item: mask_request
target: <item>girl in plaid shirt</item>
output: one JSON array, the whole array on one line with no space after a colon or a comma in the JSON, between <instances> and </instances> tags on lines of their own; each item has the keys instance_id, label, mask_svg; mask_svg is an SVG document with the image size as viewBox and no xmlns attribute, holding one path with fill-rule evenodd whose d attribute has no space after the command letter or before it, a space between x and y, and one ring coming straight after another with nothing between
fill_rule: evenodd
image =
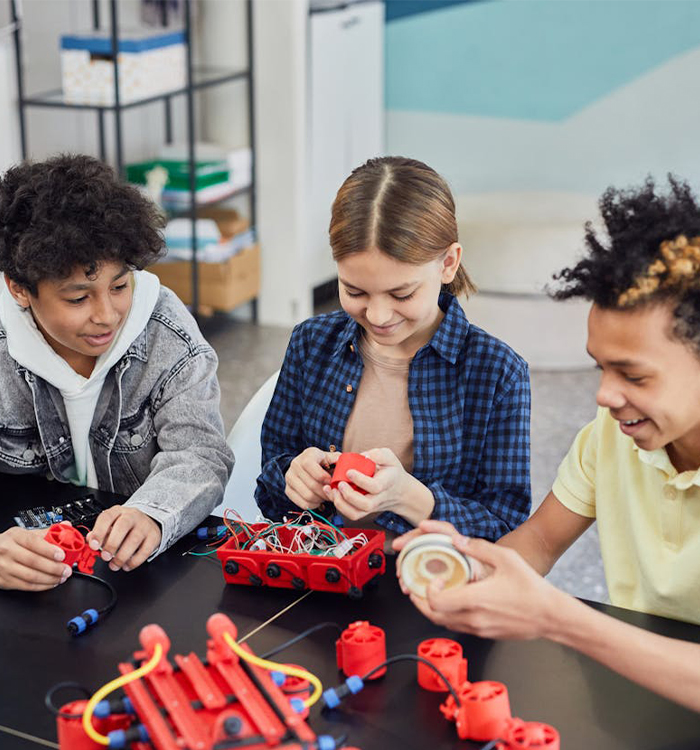
<instances>
[{"instance_id":1,"label":"girl in plaid shirt","mask_svg":"<svg viewBox=\"0 0 700 750\"><path fill-rule=\"evenodd\" d=\"M273 397L262 428L262 472L257 482L256 501L266 516L277 519L293 508L314 509L328 501L350 523L374 523L399 534L430 518L450 521L465 534L494 540L526 520L530 511L529 446L530 389L527 363L502 342L469 323L455 296L476 290L462 265L453 197L444 180L426 164L399 156L371 159L354 171L341 186L333 205L329 240L338 268L341 311L308 319L294 329ZM347 477L367 495L342 482L337 490L329 488L330 471L341 450L363 452L378 465L373 478L352 471Z\"/></svg>"}]
</instances>

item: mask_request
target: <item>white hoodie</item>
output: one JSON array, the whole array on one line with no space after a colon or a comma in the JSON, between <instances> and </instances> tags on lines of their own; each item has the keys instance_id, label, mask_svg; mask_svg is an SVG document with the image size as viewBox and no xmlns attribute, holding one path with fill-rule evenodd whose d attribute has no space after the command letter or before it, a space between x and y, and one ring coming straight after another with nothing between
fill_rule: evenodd
<instances>
[{"instance_id":1,"label":"white hoodie","mask_svg":"<svg viewBox=\"0 0 700 750\"><path fill-rule=\"evenodd\" d=\"M75 456L75 483L82 486L99 487L93 460L89 447L89 432L99 395L106 376L144 329L156 304L160 289L159 277L145 271L133 271L134 285L132 304L125 320L109 349L98 357L90 377L86 378L73 370L68 363L53 350L37 327L30 310L17 304L4 282L0 294L0 322L5 329L9 354L15 361L58 389L63 398Z\"/></svg>"}]
</instances>

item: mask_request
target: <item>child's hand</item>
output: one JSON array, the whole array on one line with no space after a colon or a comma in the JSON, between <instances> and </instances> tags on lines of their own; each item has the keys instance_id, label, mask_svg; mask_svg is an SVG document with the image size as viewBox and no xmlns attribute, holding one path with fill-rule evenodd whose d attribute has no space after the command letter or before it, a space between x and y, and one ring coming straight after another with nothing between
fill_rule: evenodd
<instances>
[{"instance_id":1,"label":"child's hand","mask_svg":"<svg viewBox=\"0 0 700 750\"><path fill-rule=\"evenodd\" d=\"M147 515L138 509L125 506L115 505L99 515L92 530L87 534L86 539L93 550L102 549L101 558L108 563L111 570L121 570L130 571L142 564L160 545L162 533L159 525Z\"/></svg>"},{"instance_id":2,"label":"child's hand","mask_svg":"<svg viewBox=\"0 0 700 750\"><path fill-rule=\"evenodd\" d=\"M460 537L452 542L460 550L492 571L485 579L443 591L441 581L434 581L429 585L426 599L410 593L410 600L425 616L436 624L453 630L495 639L529 639L548 636L550 624L555 622L560 599L567 596L550 585L513 550L479 539Z\"/></svg>"},{"instance_id":3,"label":"child's hand","mask_svg":"<svg viewBox=\"0 0 700 750\"><path fill-rule=\"evenodd\" d=\"M329 486L331 475L329 469L337 462L340 452L325 452L315 447L309 447L292 461L285 476L285 493L290 500L302 509L315 509L328 499L324 488Z\"/></svg>"},{"instance_id":4,"label":"child's hand","mask_svg":"<svg viewBox=\"0 0 700 750\"><path fill-rule=\"evenodd\" d=\"M371 477L352 469L347 472L347 478L357 487L366 491L366 495L356 491L346 482L341 482L336 490L328 490L327 497L332 500L340 513L353 521L360 519L371 513L391 511L415 524L430 516L434 505L432 493L418 480L406 471L399 460L389 448L367 450L362 454L376 463L375 475Z\"/></svg>"},{"instance_id":5,"label":"child's hand","mask_svg":"<svg viewBox=\"0 0 700 750\"><path fill-rule=\"evenodd\" d=\"M61 562L65 557L65 552L60 548L46 541L44 537L46 530L30 530L18 528L11 528L0 535L0 588L30 591L44 591L62 583L71 575L71 568Z\"/></svg>"},{"instance_id":6,"label":"child's hand","mask_svg":"<svg viewBox=\"0 0 700 750\"><path fill-rule=\"evenodd\" d=\"M416 528L393 540L392 547L395 552L400 552L410 540L423 534L434 533L444 534L450 538L455 549L461 552L465 551L470 542L469 538L459 533L452 524L444 521L425 520ZM482 580L493 572L492 568L474 557L470 557L471 575L471 582ZM398 566L396 572L402 592L408 595L409 591L402 580Z\"/></svg>"}]
</instances>

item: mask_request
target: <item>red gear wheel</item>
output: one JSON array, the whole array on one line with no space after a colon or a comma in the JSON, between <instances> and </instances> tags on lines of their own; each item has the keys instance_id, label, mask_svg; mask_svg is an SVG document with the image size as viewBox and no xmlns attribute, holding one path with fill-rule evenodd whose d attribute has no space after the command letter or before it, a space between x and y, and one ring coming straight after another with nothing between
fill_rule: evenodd
<instances>
[{"instance_id":1,"label":"red gear wheel","mask_svg":"<svg viewBox=\"0 0 700 750\"><path fill-rule=\"evenodd\" d=\"M418 645L417 654L434 664L445 676L448 681L455 689L462 685L467 679L467 660L463 658L463 650L461 645L455 640L443 638L434 638L423 641ZM418 662L417 675L419 685L427 690L438 692L444 692L448 690L448 686L444 682L433 670L424 663Z\"/></svg>"},{"instance_id":2,"label":"red gear wheel","mask_svg":"<svg viewBox=\"0 0 700 750\"><path fill-rule=\"evenodd\" d=\"M455 722L458 734L461 739L468 739L486 741L502 736L506 723L511 717L507 687L503 683L492 681L481 681L473 683L466 683L460 687L458 693L461 704L458 708L451 694L441 707L441 711L448 719L452 718Z\"/></svg>"},{"instance_id":3,"label":"red gear wheel","mask_svg":"<svg viewBox=\"0 0 700 750\"><path fill-rule=\"evenodd\" d=\"M533 749L560 750L560 735L554 727L540 722L526 722L520 719L512 719L506 726L502 736L505 743L506 750L528 750Z\"/></svg>"},{"instance_id":4,"label":"red gear wheel","mask_svg":"<svg viewBox=\"0 0 700 750\"><path fill-rule=\"evenodd\" d=\"M386 660L386 642L385 633L381 628L372 625L367 621L356 621L347 627L336 642L336 654L338 668L343 671L346 676L357 675L362 677L373 668ZM377 679L387 672L385 666L372 675L369 679Z\"/></svg>"}]
</instances>

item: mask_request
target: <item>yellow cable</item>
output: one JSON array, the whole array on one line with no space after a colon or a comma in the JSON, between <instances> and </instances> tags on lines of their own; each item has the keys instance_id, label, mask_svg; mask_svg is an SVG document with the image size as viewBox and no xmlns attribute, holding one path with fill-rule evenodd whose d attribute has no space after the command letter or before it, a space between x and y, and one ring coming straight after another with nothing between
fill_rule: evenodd
<instances>
[{"instance_id":1,"label":"yellow cable","mask_svg":"<svg viewBox=\"0 0 700 750\"><path fill-rule=\"evenodd\" d=\"M304 707L309 707L316 703L322 695L323 689L322 684L318 677L305 670L298 668L270 661L256 656L246 651L232 638L230 634L225 632L223 635L224 639L234 653L242 659L256 665L266 669L279 671L285 674L308 680L314 687L314 691L304 702Z\"/></svg>"},{"instance_id":2,"label":"yellow cable","mask_svg":"<svg viewBox=\"0 0 700 750\"><path fill-rule=\"evenodd\" d=\"M107 746L109 745L109 738L101 734L95 730L92 724L92 718L95 707L105 696L126 684L142 677L154 669L157 665L162 655L162 644L156 643L153 655L149 661L138 669L116 678L103 686L92 696L87 705L83 714L82 722L85 733L96 743Z\"/></svg>"}]
</instances>

